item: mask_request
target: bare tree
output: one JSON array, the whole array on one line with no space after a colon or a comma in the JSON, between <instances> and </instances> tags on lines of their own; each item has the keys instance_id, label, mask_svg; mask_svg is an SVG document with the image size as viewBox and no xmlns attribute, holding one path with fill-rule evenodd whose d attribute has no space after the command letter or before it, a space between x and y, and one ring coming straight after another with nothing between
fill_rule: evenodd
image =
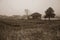
<instances>
[{"instance_id":1,"label":"bare tree","mask_svg":"<svg viewBox=\"0 0 60 40\"><path fill-rule=\"evenodd\" d=\"M25 9L26 15L28 20L28 17L29 19L28 12L30 10L26 9Z\"/></svg>"}]
</instances>

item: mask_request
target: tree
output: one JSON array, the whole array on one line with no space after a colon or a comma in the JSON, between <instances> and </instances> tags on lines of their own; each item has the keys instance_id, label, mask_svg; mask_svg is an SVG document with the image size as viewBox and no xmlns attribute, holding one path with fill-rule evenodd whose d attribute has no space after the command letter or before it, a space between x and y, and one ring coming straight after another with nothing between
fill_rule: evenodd
<instances>
[{"instance_id":1,"label":"tree","mask_svg":"<svg viewBox=\"0 0 60 40\"><path fill-rule=\"evenodd\" d=\"M27 9L25 9L26 14L27 18L28 19L29 19L28 12L29 14L29 10Z\"/></svg>"},{"instance_id":2,"label":"tree","mask_svg":"<svg viewBox=\"0 0 60 40\"><path fill-rule=\"evenodd\" d=\"M50 18L54 18L55 16L53 8L49 7L45 12L46 16L45 14L44 18L49 18L50 21Z\"/></svg>"}]
</instances>

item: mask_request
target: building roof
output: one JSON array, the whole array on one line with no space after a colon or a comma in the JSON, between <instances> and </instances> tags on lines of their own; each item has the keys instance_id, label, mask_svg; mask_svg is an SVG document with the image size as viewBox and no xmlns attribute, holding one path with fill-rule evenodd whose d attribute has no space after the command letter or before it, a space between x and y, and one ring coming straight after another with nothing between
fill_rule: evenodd
<instances>
[{"instance_id":1,"label":"building roof","mask_svg":"<svg viewBox=\"0 0 60 40\"><path fill-rule=\"evenodd\" d=\"M31 15L32 16L41 16L41 14L37 12L36 12Z\"/></svg>"}]
</instances>

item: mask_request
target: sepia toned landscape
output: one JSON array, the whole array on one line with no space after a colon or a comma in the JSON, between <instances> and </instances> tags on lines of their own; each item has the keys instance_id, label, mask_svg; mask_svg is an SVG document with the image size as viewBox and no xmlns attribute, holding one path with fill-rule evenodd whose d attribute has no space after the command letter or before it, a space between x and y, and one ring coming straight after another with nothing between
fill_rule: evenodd
<instances>
[{"instance_id":1,"label":"sepia toned landscape","mask_svg":"<svg viewBox=\"0 0 60 40\"><path fill-rule=\"evenodd\" d=\"M60 40L60 6L59 3L60 5L60 0L0 0L0 40Z\"/></svg>"}]
</instances>

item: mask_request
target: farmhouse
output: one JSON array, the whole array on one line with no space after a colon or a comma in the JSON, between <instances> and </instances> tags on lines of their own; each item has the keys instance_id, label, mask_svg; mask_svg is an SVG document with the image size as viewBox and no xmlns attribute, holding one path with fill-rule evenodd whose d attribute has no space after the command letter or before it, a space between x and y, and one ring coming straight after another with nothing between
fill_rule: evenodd
<instances>
[{"instance_id":1,"label":"farmhouse","mask_svg":"<svg viewBox=\"0 0 60 40\"><path fill-rule=\"evenodd\" d=\"M32 15L30 15L32 19L41 19L41 14L37 12L33 13Z\"/></svg>"}]
</instances>

